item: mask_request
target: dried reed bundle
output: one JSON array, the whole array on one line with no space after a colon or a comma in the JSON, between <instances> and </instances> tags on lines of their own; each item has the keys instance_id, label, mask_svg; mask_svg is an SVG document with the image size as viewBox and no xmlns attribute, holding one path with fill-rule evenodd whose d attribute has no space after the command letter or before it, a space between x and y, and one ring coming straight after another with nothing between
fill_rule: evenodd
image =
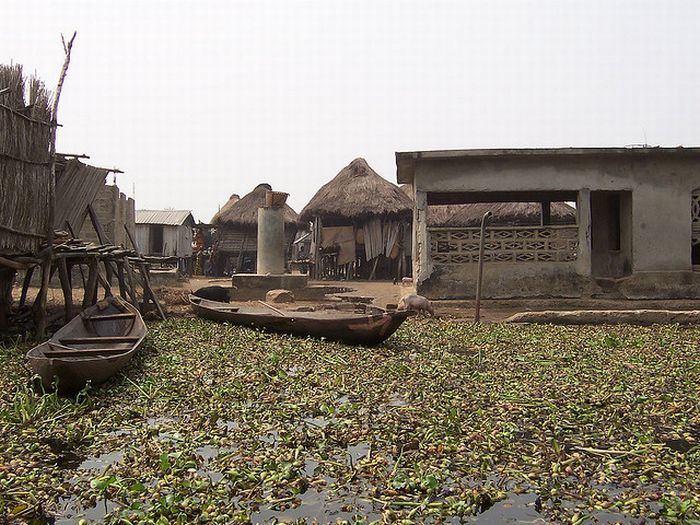
<instances>
[{"instance_id":1,"label":"dried reed bundle","mask_svg":"<svg viewBox=\"0 0 700 525\"><path fill-rule=\"evenodd\" d=\"M0 253L8 254L35 251L48 227L47 209L49 205L50 161L51 120L50 95L40 80L35 77L26 80L20 64L0 65Z\"/></svg>"}]
</instances>

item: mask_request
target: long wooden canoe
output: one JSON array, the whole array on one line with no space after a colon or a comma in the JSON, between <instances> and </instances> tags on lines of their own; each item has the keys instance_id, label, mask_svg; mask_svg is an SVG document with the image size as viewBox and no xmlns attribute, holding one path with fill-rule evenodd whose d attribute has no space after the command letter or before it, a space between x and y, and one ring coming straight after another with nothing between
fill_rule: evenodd
<instances>
[{"instance_id":1,"label":"long wooden canoe","mask_svg":"<svg viewBox=\"0 0 700 525\"><path fill-rule=\"evenodd\" d=\"M308 336L333 340L355 345L373 346L382 342L392 335L406 319L415 313L411 311L385 311L375 314L361 314L333 311L307 312L279 312L247 306L234 306L228 303L217 302L190 295L189 298L192 309L199 317L212 320L263 329L279 333L287 333L304 337Z\"/></svg>"},{"instance_id":2,"label":"long wooden canoe","mask_svg":"<svg viewBox=\"0 0 700 525\"><path fill-rule=\"evenodd\" d=\"M30 366L34 373L39 375L45 388L50 389L54 381L58 379L58 386L61 391L75 391L83 388L88 381L94 384L102 383L126 365L142 343L147 330L139 311L130 304L117 297L109 297L84 311L55 333L51 339L31 349L27 354Z\"/></svg>"}]
</instances>

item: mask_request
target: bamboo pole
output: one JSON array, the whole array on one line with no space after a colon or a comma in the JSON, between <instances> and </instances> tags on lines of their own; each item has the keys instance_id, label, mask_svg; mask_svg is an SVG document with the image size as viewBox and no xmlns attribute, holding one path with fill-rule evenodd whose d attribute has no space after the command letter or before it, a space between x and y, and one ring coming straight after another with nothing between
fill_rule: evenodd
<instances>
[{"instance_id":1,"label":"bamboo pole","mask_svg":"<svg viewBox=\"0 0 700 525\"><path fill-rule=\"evenodd\" d=\"M42 266L42 281L38 296L34 304L34 309L36 321L36 332L38 337L43 338L46 332L47 324L47 317L46 304L53 254L55 207L56 145L56 137L58 106L63 86L70 62L72 46L78 32L74 32L67 44L65 38L61 35L65 56L51 110L50 144L50 160L51 164L49 180L47 239L48 251L45 261Z\"/></svg>"}]
</instances>

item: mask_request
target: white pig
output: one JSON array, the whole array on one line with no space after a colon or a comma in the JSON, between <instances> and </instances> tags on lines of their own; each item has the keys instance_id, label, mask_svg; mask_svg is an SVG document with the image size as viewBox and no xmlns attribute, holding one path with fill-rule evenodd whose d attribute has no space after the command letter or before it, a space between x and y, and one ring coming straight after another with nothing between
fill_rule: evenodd
<instances>
[{"instance_id":1,"label":"white pig","mask_svg":"<svg viewBox=\"0 0 700 525\"><path fill-rule=\"evenodd\" d=\"M428 314L434 317L434 310L429 300L423 296L410 294L402 297L398 305L398 310L411 310L426 315Z\"/></svg>"}]
</instances>

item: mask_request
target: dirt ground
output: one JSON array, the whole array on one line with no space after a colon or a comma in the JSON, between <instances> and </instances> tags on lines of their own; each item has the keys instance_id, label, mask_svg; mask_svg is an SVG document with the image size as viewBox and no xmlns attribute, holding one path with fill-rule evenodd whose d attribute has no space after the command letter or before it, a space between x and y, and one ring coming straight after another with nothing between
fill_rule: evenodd
<instances>
[{"instance_id":1,"label":"dirt ground","mask_svg":"<svg viewBox=\"0 0 700 525\"><path fill-rule=\"evenodd\" d=\"M540 298L536 299L516 299L482 300L481 312L482 322L499 322L516 313L526 311L590 309L592 310L605 309L625 310L642 309L700 310L700 300L629 300L594 298L569 299L553 298ZM309 281L310 285L353 288L351 292L340 293L335 295L348 297L351 302L352 297L371 298L371 303L383 308L390 304L397 304L402 296L416 292L412 285L394 284L390 281ZM229 279L214 279L203 277L195 277L190 279L158 285L154 283L154 289L167 313L174 316L190 316L187 295L200 287L217 285L226 287L231 283ZM474 314L474 300L437 300L432 302L437 315L472 322ZM63 296L60 287L49 288L48 301L55 308L63 305ZM82 289L75 289L74 294L74 304L79 305L82 300ZM29 303L36 296L37 288L30 288L28 295ZM20 289L16 287L14 291L15 301L19 298ZM298 305L311 303L300 301Z\"/></svg>"},{"instance_id":2,"label":"dirt ground","mask_svg":"<svg viewBox=\"0 0 700 525\"><path fill-rule=\"evenodd\" d=\"M630 300L591 298L570 299L552 298L539 298L535 299L484 299L481 303L481 317L483 322L499 322L519 312L528 311L589 309L627 310L642 309L700 310L700 300ZM353 296L372 297L372 304L383 308L388 304L397 304L403 295L415 293L415 287L411 285L394 284L390 281L312 281L308 284L354 288L352 292L336 294L340 296ZM474 300L433 300L436 315L472 322L474 315ZM165 301L168 305L172 304L171 300L178 294L204 286L218 285L226 286L229 281L225 280L201 278L192 278L179 289L167 288L168 297Z\"/></svg>"}]
</instances>

